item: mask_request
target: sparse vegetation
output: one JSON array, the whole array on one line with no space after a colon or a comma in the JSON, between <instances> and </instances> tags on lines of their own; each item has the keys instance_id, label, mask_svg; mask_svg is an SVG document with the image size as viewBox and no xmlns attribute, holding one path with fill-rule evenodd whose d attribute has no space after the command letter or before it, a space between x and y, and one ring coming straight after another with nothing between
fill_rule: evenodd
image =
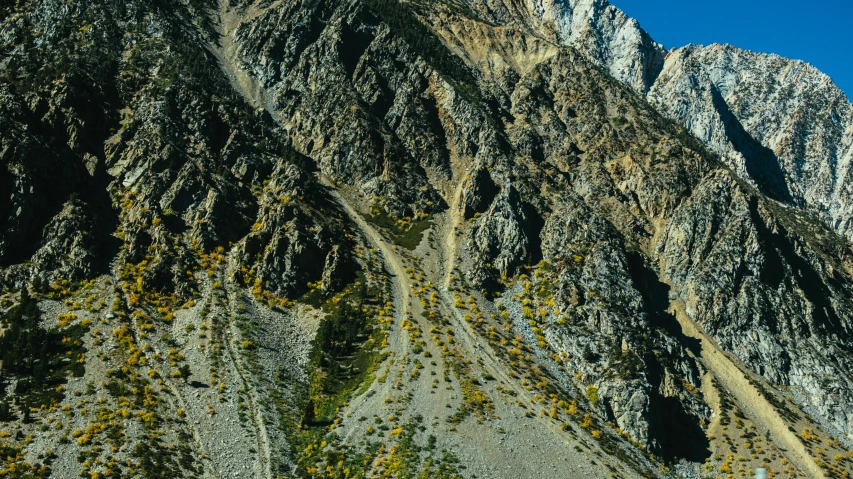
<instances>
[{"instance_id":1,"label":"sparse vegetation","mask_svg":"<svg viewBox=\"0 0 853 479\"><path fill-rule=\"evenodd\" d=\"M392 219L385 209L375 201L371 207L371 216L369 216L370 221L383 229L389 236L391 240L400 246L413 251L420 243L424 232L430 227L432 221L431 215L423 213L417 214L415 218L407 217L397 220Z\"/></svg>"},{"instance_id":2,"label":"sparse vegetation","mask_svg":"<svg viewBox=\"0 0 853 479\"><path fill-rule=\"evenodd\" d=\"M2 317L2 322L6 329L0 340L0 354L2 354L3 368L0 372L0 392L6 389L5 378L13 377L17 379L14 394L22 408L57 405L64 397L63 386L70 376L83 376L85 350L82 346L81 338L87 328L81 325L71 326L67 324L64 329L46 330L40 325L41 315L36 300L32 299L27 290L23 289L20 294L19 303Z\"/></svg>"}]
</instances>

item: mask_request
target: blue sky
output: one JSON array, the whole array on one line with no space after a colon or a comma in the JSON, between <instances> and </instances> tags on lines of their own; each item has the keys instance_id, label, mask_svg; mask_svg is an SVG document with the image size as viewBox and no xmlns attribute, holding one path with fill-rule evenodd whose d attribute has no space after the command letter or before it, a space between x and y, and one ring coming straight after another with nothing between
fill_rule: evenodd
<instances>
[{"instance_id":1,"label":"blue sky","mask_svg":"<svg viewBox=\"0 0 853 479\"><path fill-rule=\"evenodd\" d=\"M638 20L643 28L658 42L669 48L690 44L728 43L749 50L771 53L808 62L830 76L849 98L853 98L853 0L825 0L818 2L783 0L723 0L707 1L685 0L609 0L616 6Z\"/></svg>"}]
</instances>

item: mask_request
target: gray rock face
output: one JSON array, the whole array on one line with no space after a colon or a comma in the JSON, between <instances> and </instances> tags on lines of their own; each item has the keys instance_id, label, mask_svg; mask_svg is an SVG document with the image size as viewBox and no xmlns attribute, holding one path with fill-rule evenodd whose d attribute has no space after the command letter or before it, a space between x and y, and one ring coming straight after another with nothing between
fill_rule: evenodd
<instances>
[{"instance_id":1,"label":"gray rock face","mask_svg":"<svg viewBox=\"0 0 853 479\"><path fill-rule=\"evenodd\" d=\"M552 263L557 280L555 300L565 317L551 326L555 341L577 358L577 368L586 373L586 380L596 386L607 417L636 440L667 456L692 457L691 447L700 442L701 429L686 427L680 430L685 441L680 444L673 437L674 424L680 422L685 426L709 417L710 411L696 398L685 392L682 382L698 387L701 366L685 354L683 345L665 329L665 313L661 311L653 273L646 271L639 253L626 253L622 235L601 216L578 198L558 205L546 222L542 233L544 257ZM593 333L582 334L584 329Z\"/></svg>"},{"instance_id":2,"label":"gray rock face","mask_svg":"<svg viewBox=\"0 0 853 479\"><path fill-rule=\"evenodd\" d=\"M270 290L289 295L304 292L308 281L321 281L326 258L341 227L333 215L320 215L319 189L310 185L303 160L280 134L270 118L253 111L229 87L203 45L203 29L183 40L175 36L176 23L192 17L193 6L175 10L174 17L160 14L156 7L115 3L70 7L47 1L30 5L4 20L3 35L14 37L21 29L39 31L39 39L11 41L26 61L4 56L0 89L0 123L5 134L0 140L0 183L9 194L0 199L0 265L10 267L4 276L9 283L22 284L34 275L75 280L106 272L113 262L113 273L144 262L148 268L142 275L145 286L188 293L187 271L198 268L201 255L243 240L242 259L251 266L265 245L274 257L261 268L247 269L244 280L251 283L258 279ZM91 38L81 43L80 50L66 50L65 36L92 31ZM245 244L265 235L259 248L247 257ZM337 265L347 264L348 246L340 243ZM29 272L17 266L30 258L34 266ZM93 24L81 30L81 18ZM110 24L96 23L110 17Z\"/></svg>"},{"instance_id":3,"label":"gray rock face","mask_svg":"<svg viewBox=\"0 0 853 479\"><path fill-rule=\"evenodd\" d=\"M324 289L331 291L349 282L354 271L346 253L352 245L339 234L345 227L333 217L324 216L320 211L332 205L313 197L322 188L311 175L292 163L279 164L271 175L263 194L257 220L248 235L239 242L236 249L238 264L248 265L248 271L242 274L249 282L258 280L267 288L283 295L292 297L305 293L307 282L322 281Z\"/></svg>"},{"instance_id":4,"label":"gray rock face","mask_svg":"<svg viewBox=\"0 0 853 479\"><path fill-rule=\"evenodd\" d=\"M511 185L506 185L500 192L483 215L471 230L467 246L475 255L472 259L473 276L479 283L485 283L488 279L490 270L496 270L499 274L510 276L516 273L520 265L530 259L529 253L531 242L523 228L528 221L518 191Z\"/></svg>"},{"instance_id":5,"label":"gray rock face","mask_svg":"<svg viewBox=\"0 0 853 479\"><path fill-rule=\"evenodd\" d=\"M806 63L769 54L754 53L726 45L691 46L669 50L654 42L638 23L605 0L531 1L482 1L486 14L504 22L523 25L564 44L570 46L645 97L664 114L682 124L742 177L772 197L818 214L828 225L849 239L853 238L850 164L853 159L853 105L826 75Z\"/></svg>"},{"instance_id":6,"label":"gray rock face","mask_svg":"<svg viewBox=\"0 0 853 479\"><path fill-rule=\"evenodd\" d=\"M661 73L648 94L649 100L668 116L682 123L741 176L780 200L816 213L830 226L846 237L853 238L851 226L850 164L853 159L853 106L829 78L808 64L771 55L758 54L723 45L712 45L705 47L689 46L669 52Z\"/></svg>"},{"instance_id":7,"label":"gray rock face","mask_svg":"<svg viewBox=\"0 0 853 479\"><path fill-rule=\"evenodd\" d=\"M89 213L81 202L73 200L64 206L61 212L51 219L50 223L45 227L41 246L33 257L34 268L38 271L55 271L60 277L67 278L89 277L93 275L95 265L98 265L97 253L93 240L95 223Z\"/></svg>"},{"instance_id":8,"label":"gray rock face","mask_svg":"<svg viewBox=\"0 0 853 479\"><path fill-rule=\"evenodd\" d=\"M526 5L544 24L552 24L558 40L577 49L597 64L604 66L614 77L623 81L640 93L648 91L652 86L663 64L666 53L662 45L658 44L643 30L635 19L631 18L605 0L571 0L567 1L541 0L529 0Z\"/></svg>"},{"instance_id":9,"label":"gray rock face","mask_svg":"<svg viewBox=\"0 0 853 479\"><path fill-rule=\"evenodd\" d=\"M728 350L772 382L799 390L806 405L849 440L853 439L847 395L851 348L849 341L849 240L853 238L850 166L853 155L853 106L827 76L807 64L773 55L752 53L728 45L692 46L666 51L632 20L605 0L558 2L478 1L480 13L499 23L509 24L571 47L640 94L666 116L683 125L741 179L767 196L791 207L808 211L847 240L824 236L816 241L812 235L819 227L790 209L762 201L726 172L701 181L696 191L663 207L674 215L654 253L664 264L663 275L674 284L672 294L688 303L688 313ZM608 163L609 174L619 194L640 201L630 218L615 214L615 224L633 223L637 230L652 231L645 215L654 211L648 199L661 200L661 190L672 200L685 192L639 181L631 163ZM597 177L586 177L574 186L588 203L613 194ZM525 96L520 104L526 119L542 100ZM566 148L549 151L545 140L546 157L555 159L565 154Z\"/></svg>"},{"instance_id":10,"label":"gray rock face","mask_svg":"<svg viewBox=\"0 0 853 479\"><path fill-rule=\"evenodd\" d=\"M465 204L464 219L470 219L479 213L484 213L491 205L495 197L501 190L495 183L487 169L480 169L467 180L469 183L463 190L464 196L461 201Z\"/></svg>"},{"instance_id":11,"label":"gray rock face","mask_svg":"<svg viewBox=\"0 0 853 479\"><path fill-rule=\"evenodd\" d=\"M484 17L506 24L510 24L533 30L539 35L561 44L574 47L595 63L602 66L614 77L625 82L639 93L643 94L651 87L663 65L666 52L662 45L657 44L640 26L636 20L628 16L605 0L477 0L471 4Z\"/></svg>"},{"instance_id":12,"label":"gray rock face","mask_svg":"<svg viewBox=\"0 0 853 479\"><path fill-rule=\"evenodd\" d=\"M721 173L707 178L675 214L657 247L667 276L675 286L673 293L685 300L688 313L727 350L734 352L745 364L774 383L787 385L801 393L810 409L817 412L840 431L850 431L853 414L849 371L853 363L853 356L845 338L849 338L853 328L850 300L852 291L848 272L830 257L817 254L802 233L810 226L806 223L792 223L775 218L782 208L758 197L744 187L729 173ZM820 383L839 385L824 390Z\"/></svg>"},{"instance_id":13,"label":"gray rock face","mask_svg":"<svg viewBox=\"0 0 853 479\"><path fill-rule=\"evenodd\" d=\"M648 345L641 336L641 331L652 328L640 292L635 289L618 232L599 216L594 214L582 201L575 200L559 205L546 222L543 232L543 256L554 264L558 282L555 299L566 316L566 324L553 326L555 335L562 346L579 358L590 379L594 378L603 402L611 412L613 420L634 439L660 450L659 438L649 429L653 414L649 397L656 385L649 383L647 365L640 360ZM579 341L572 337L577 336L576 327L590 327L594 333ZM636 362L621 369L617 364L621 358L623 341L626 347L626 357ZM606 363L612 374L601 374L596 365L600 361Z\"/></svg>"},{"instance_id":14,"label":"gray rock face","mask_svg":"<svg viewBox=\"0 0 853 479\"><path fill-rule=\"evenodd\" d=\"M444 177L448 171L448 152L444 130L438 117L438 98L433 90L442 88L427 65L384 25L380 24L358 3L330 1L282 3L241 24L236 30L237 60L258 76L257 81L267 89L272 108L300 151L314 159L323 173L357 186L367 195L380 197L388 211L403 216L419 211L432 211L442 203L427 181L427 169Z\"/></svg>"}]
</instances>

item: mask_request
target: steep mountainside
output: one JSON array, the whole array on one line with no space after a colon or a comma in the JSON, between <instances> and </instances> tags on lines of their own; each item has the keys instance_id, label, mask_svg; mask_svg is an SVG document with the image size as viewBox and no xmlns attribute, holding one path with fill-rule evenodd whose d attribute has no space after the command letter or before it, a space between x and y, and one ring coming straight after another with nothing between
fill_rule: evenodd
<instances>
[{"instance_id":1,"label":"steep mountainside","mask_svg":"<svg viewBox=\"0 0 853 479\"><path fill-rule=\"evenodd\" d=\"M845 229L812 216L830 190L812 184L813 162L782 146L805 122L787 109L757 112L725 73L684 76L684 66L726 61L780 103L832 88L806 88L802 68L779 80L798 86L787 96L767 73L771 59L712 46L667 53L619 11L603 2L538 3L466 2L401 3L391 0L214 0L77 3L35 0L0 6L0 185L0 301L0 477L552 477L568 471L587 477L717 477L767 466L776 477L847 477L853 463L853 257ZM836 146L832 130L800 147ZM813 98L789 107L815 114ZM805 188L791 188L796 163Z\"/></svg>"},{"instance_id":2,"label":"steep mountainside","mask_svg":"<svg viewBox=\"0 0 853 479\"><path fill-rule=\"evenodd\" d=\"M828 77L810 65L773 55L752 53L728 45L690 46L669 50L654 42L638 23L605 0L535 1L523 3L506 0L481 0L474 3L483 14L499 22L520 24L556 41L576 48L586 57L635 90L667 116L683 125L744 179L780 201L809 210L842 235L853 239L851 224L851 163L853 159L853 105Z\"/></svg>"},{"instance_id":3,"label":"steep mountainside","mask_svg":"<svg viewBox=\"0 0 853 479\"><path fill-rule=\"evenodd\" d=\"M851 163L853 159L853 107L847 97L823 74L807 64L770 55L756 54L728 46L712 45L707 47L687 47L672 51L667 57L661 73L648 95L649 100L669 116L685 125L744 178L748 178L770 195L782 201L814 212L831 227L849 239L853 236L851 225Z\"/></svg>"}]
</instances>

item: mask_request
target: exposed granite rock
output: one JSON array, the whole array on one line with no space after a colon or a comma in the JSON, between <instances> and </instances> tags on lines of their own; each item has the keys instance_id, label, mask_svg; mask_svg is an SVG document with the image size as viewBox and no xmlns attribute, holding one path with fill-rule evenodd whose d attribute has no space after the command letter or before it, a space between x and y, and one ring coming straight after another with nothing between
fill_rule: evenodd
<instances>
[{"instance_id":1,"label":"exposed granite rock","mask_svg":"<svg viewBox=\"0 0 853 479\"><path fill-rule=\"evenodd\" d=\"M281 195L263 188L272 174L306 168L268 115L253 111L231 90L205 46L205 28L180 33L179 24L199 12L203 5L192 3L167 15L156 6L111 2L95 5L62 6L47 0L22 9L4 21L3 35L21 35L14 48L26 53L23 60L5 56L2 67L6 80L0 87L0 108L3 126L1 183L12 193L0 200L4 232L0 237L0 265L9 266L32 258L37 271L74 280L106 272L113 262L114 272L144 262L149 270L142 275L146 286L189 293L186 271L198 266L198 254L230 246L250 234L255 224L267 225L265 217ZM321 281L324 259L334 246L329 240L341 225L329 217L321 228L320 215L307 206L288 236L307 246L291 248L290 259L272 267L275 272L261 275L271 290L294 295L306 289L308 281ZM315 204L316 188L292 195L291 211L300 211L299 204ZM346 245L336 251L341 265L347 263ZM293 185L274 181L274 185L292 193ZM295 181L304 187L306 175L303 171ZM79 41L79 51L68 45Z\"/></svg>"},{"instance_id":2,"label":"exposed granite rock","mask_svg":"<svg viewBox=\"0 0 853 479\"><path fill-rule=\"evenodd\" d=\"M518 191L511 185L505 185L500 191L487 211L476 221L474 226L470 231L467 247L474 255L471 262L472 278L479 284L494 282L496 278L490 276L490 270L495 270L499 275L512 276L517 272L519 266L530 259L529 252L531 241L524 230L524 225L528 223Z\"/></svg>"},{"instance_id":3,"label":"exposed granite rock","mask_svg":"<svg viewBox=\"0 0 853 479\"><path fill-rule=\"evenodd\" d=\"M691 132L703 141L743 178L747 179L781 201L812 211L843 236L853 238L851 227L850 168L853 152L853 105L827 76L808 64L771 55L758 54L723 45L711 45L706 47L690 46L675 50L668 55L662 72L649 94L649 99L667 115L688 126Z\"/></svg>"},{"instance_id":4,"label":"exposed granite rock","mask_svg":"<svg viewBox=\"0 0 853 479\"><path fill-rule=\"evenodd\" d=\"M853 133L853 106L831 80L809 65L771 55L751 53L729 46L690 46L665 52L631 19L605 1L579 0L559 3L477 2L477 11L495 23L531 33L529 55L538 55L537 41L551 41L570 46L640 94L665 115L683 124L746 183L739 183L728 173L716 173L699 183L715 161L671 161L677 147L644 161L645 153L613 151L620 139L646 145L645 134L662 126L639 126L633 108L625 105L591 108L582 102L601 101L594 85L583 95L571 94L573 81L548 61L551 80L531 82L545 69L510 63L496 69L470 54L471 61L495 77L501 91L512 91L514 122L508 133L521 150L536 151L525 145L541 145L536 164L554 163L552 174L564 173L567 183L589 204L595 204L628 239L664 263L664 276L673 283L673 295L689 304L688 312L725 348L776 385L808 391L797 397L849 441L853 439L845 393L850 372L849 303L850 208L847 190ZM706 194L691 208L680 203L725 177L745 197L736 206L721 206L724 190ZM668 218L704 224L706 245L676 248L668 261L664 252L682 243L691 226ZM458 27L448 41L470 52L476 49ZM808 211L846 239L828 233L796 209ZM608 151L590 140L594 132L610 138ZM747 184L790 207L763 200ZM549 115L559 118L571 135L562 133ZM656 243L662 219L666 223L663 243ZM721 228L735 224L742 225L729 237ZM588 151L588 144L596 144L599 151ZM679 165L682 171L661 172ZM602 93L611 99L616 89ZM627 136L624 124L634 127ZM691 142L677 133L680 142ZM575 123L587 129L574 130Z\"/></svg>"},{"instance_id":5,"label":"exposed granite rock","mask_svg":"<svg viewBox=\"0 0 853 479\"><path fill-rule=\"evenodd\" d=\"M545 25L552 24L558 41L575 48L595 63L606 67L614 77L625 82L641 95L651 88L662 66L666 52L662 45L658 44L640 27L639 23L605 0L571 0L567 2L548 0L535 0L526 5Z\"/></svg>"},{"instance_id":6,"label":"exposed granite rock","mask_svg":"<svg viewBox=\"0 0 853 479\"><path fill-rule=\"evenodd\" d=\"M848 340L853 324L850 301L853 285L850 275L849 252L842 252L841 258L823 255L821 250L832 245L820 245L806 236L815 223L792 215L784 208L760 198L727 172L721 172L706 179L675 214L657 247L666 275L674 286L673 293L684 300L688 313L727 350L734 352L749 367L774 383L798 390L803 396L809 409L823 417L838 431L850 431L853 415L849 381L853 358Z\"/></svg>"},{"instance_id":7,"label":"exposed granite rock","mask_svg":"<svg viewBox=\"0 0 853 479\"><path fill-rule=\"evenodd\" d=\"M237 246L237 264L248 265L248 270L242 272L247 283L257 278L268 289L289 297L295 297L307 291L309 282L322 280L324 289L331 291L349 282L354 272L346 252L352 245L341 234L345 226L333 216L327 216L335 209L331 203L323 201L314 203L305 201L306 195L313 195L320 191L321 187L312 176L293 164L281 164L272 173L263 193L258 219L251 231Z\"/></svg>"},{"instance_id":8,"label":"exposed granite rock","mask_svg":"<svg viewBox=\"0 0 853 479\"><path fill-rule=\"evenodd\" d=\"M635 440L645 444L666 457L699 457L702 446L702 432L694 425L701 419L707 419L711 411L699 399L685 393L682 382L699 387L701 366L685 354L685 347L667 326L667 313L661 310L661 286L638 252L627 252L619 232L578 198L559 205L548 219L542 232L544 257L553 263L557 281L555 299L565 318L551 326L553 336L578 362L577 367L587 375L586 381L596 385L607 418L614 421ZM673 435L677 429L685 442L673 441ZM582 334L583 328L593 334Z\"/></svg>"},{"instance_id":9,"label":"exposed granite rock","mask_svg":"<svg viewBox=\"0 0 853 479\"><path fill-rule=\"evenodd\" d=\"M475 215L484 213L492 205L495 198L501 190L495 183L491 175L487 169L479 169L465 180L470 183L463 188L463 196L462 201L465 206L464 217L466 220L474 217Z\"/></svg>"},{"instance_id":10,"label":"exposed granite rock","mask_svg":"<svg viewBox=\"0 0 853 479\"><path fill-rule=\"evenodd\" d=\"M849 239L853 238L850 164L853 159L853 107L847 97L826 75L807 63L773 55L749 52L729 45L688 46L667 50L651 38L636 21L605 0L542 1L484 0L473 3L478 12L498 23L514 25L533 31L537 35L571 47L646 98L665 115L683 125L740 176L772 197L818 214L828 225Z\"/></svg>"},{"instance_id":11,"label":"exposed granite rock","mask_svg":"<svg viewBox=\"0 0 853 479\"><path fill-rule=\"evenodd\" d=\"M32 259L35 271L54 271L61 277L68 278L91 277L95 273L94 268L99 262L93 239L95 235L94 228L94 222L90 213L80 201L70 200L60 213L53 217L44 230L41 246Z\"/></svg>"},{"instance_id":12,"label":"exposed granite rock","mask_svg":"<svg viewBox=\"0 0 853 479\"><path fill-rule=\"evenodd\" d=\"M438 117L440 93L450 88L435 76L432 69L360 3L330 1L281 3L240 24L235 33L239 60L256 75L271 97L271 108L300 151L314 159L321 170L339 181L359 186L366 196L379 196L388 211L398 217L411 216L413 212L433 211L441 207L441 200L428 183L427 171L443 177L449 173L447 139Z\"/></svg>"}]
</instances>

